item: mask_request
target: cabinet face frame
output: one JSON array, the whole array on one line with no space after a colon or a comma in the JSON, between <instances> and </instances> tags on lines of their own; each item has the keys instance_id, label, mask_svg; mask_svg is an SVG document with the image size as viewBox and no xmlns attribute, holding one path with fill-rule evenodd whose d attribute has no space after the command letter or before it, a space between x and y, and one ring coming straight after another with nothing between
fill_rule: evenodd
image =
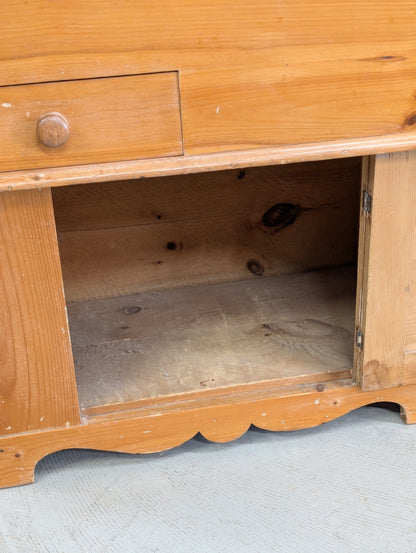
<instances>
[{"instance_id":1,"label":"cabinet face frame","mask_svg":"<svg viewBox=\"0 0 416 553\"><path fill-rule=\"evenodd\" d=\"M80 424L80 418L72 355L62 281L62 277L51 194L50 189L0 193L0 436L4 436Z\"/></svg>"},{"instance_id":2,"label":"cabinet face frame","mask_svg":"<svg viewBox=\"0 0 416 553\"><path fill-rule=\"evenodd\" d=\"M16 321L28 332L16 331L14 339L21 352L26 350L22 336L29 340L28 358L35 370L27 370L19 362L16 366L21 374L31 375L33 381L29 387L23 382L15 395L24 401L29 389L33 400L28 417L21 418L16 411L7 414L24 423L16 426L14 435L0 435L0 488L33 482L35 464L47 454L66 448L79 447L133 453L147 453L164 450L179 445L199 432L210 441L224 442L238 438L252 425L269 430L293 430L320 425L364 405L378 401L398 402L402 408L402 415L407 423L416 423L415 353L413 349L416 305L412 287L415 244L414 197L416 190L416 152L407 152L364 159L363 190L372 196L371 213L361 213L357 310L357 322L363 333L362 349L357 348L355 377L360 387L349 380L265 390L261 389L214 398L209 402L200 400L154 406L85 419L80 420L68 335L60 330L58 340L53 330L67 327L50 190L3 193L0 243L10 264L3 264L2 281L7 294L13 296L15 288L22 307L15 312L24 313L24 319ZM53 316L43 317L40 336L55 346L46 350L37 339L39 328L33 327L30 311L22 308L38 303L42 309L42 298L53 296ZM17 240L23 252L29 247L30 254L17 259L13 252L13 244ZM48 274L40 290L33 286L37 274ZM38 408L50 405L48 417L43 420ZM45 370L48 361L59 368L58 373ZM52 397L38 397L39 385ZM62 396L62 384L66 391Z\"/></svg>"}]
</instances>

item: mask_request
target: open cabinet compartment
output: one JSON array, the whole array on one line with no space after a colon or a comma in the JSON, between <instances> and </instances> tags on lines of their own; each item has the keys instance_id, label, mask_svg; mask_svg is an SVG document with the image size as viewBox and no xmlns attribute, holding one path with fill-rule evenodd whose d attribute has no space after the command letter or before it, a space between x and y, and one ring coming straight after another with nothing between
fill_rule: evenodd
<instances>
[{"instance_id":1,"label":"open cabinet compartment","mask_svg":"<svg viewBox=\"0 0 416 553\"><path fill-rule=\"evenodd\" d=\"M351 378L353 366L361 164L361 158L334 160L85 185L52 190L80 405L84 415L117 410L181 397L218 395L246 387L279 386Z\"/></svg>"}]
</instances>

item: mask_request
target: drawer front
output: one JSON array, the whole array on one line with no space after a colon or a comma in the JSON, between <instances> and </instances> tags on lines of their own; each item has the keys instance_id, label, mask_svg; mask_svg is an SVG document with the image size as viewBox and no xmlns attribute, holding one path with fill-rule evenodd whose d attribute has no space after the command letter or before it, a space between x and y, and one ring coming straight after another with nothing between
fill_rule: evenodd
<instances>
[{"instance_id":1,"label":"drawer front","mask_svg":"<svg viewBox=\"0 0 416 553\"><path fill-rule=\"evenodd\" d=\"M41 168L177 155L183 154L177 72L109 78L92 79L6 87L0 88L0 171Z\"/></svg>"}]
</instances>

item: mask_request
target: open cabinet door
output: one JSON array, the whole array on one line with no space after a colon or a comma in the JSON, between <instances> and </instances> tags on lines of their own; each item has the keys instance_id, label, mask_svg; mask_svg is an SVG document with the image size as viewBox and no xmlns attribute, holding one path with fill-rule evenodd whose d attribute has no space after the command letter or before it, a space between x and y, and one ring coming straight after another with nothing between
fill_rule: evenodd
<instances>
[{"instance_id":1,"label":"open cabinet door","mask_svg":"<svg viewBox=\"0 0 416 553\"><path fill-rule=\"evenodd\" d=\"M416 383L416 161L416 152L400 152L369 157L363 160L363 175L357 299L357 327L355 361L355 377L358 384L366 391L401 385Z\"/></svg>"}]
</instances>

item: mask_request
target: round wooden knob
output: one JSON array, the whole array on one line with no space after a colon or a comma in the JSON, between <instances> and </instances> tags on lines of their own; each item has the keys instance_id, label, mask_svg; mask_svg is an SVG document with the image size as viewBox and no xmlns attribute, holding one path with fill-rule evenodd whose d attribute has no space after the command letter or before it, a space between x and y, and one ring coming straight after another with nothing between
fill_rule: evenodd
<instances>
[{"instance_id":1,"label":"round wooden knob","mask_svg":"<svg viewBox=\"0 0 416 553\"><path fill-rule=\"evenodd\" d=\"M70 129L68 121L62 114L55 112L50 112L41 116L37 123L37 134L39 142L50 148L56 148L61 146L66 143L70 135Z\"/></svg>"}]
</instances>

